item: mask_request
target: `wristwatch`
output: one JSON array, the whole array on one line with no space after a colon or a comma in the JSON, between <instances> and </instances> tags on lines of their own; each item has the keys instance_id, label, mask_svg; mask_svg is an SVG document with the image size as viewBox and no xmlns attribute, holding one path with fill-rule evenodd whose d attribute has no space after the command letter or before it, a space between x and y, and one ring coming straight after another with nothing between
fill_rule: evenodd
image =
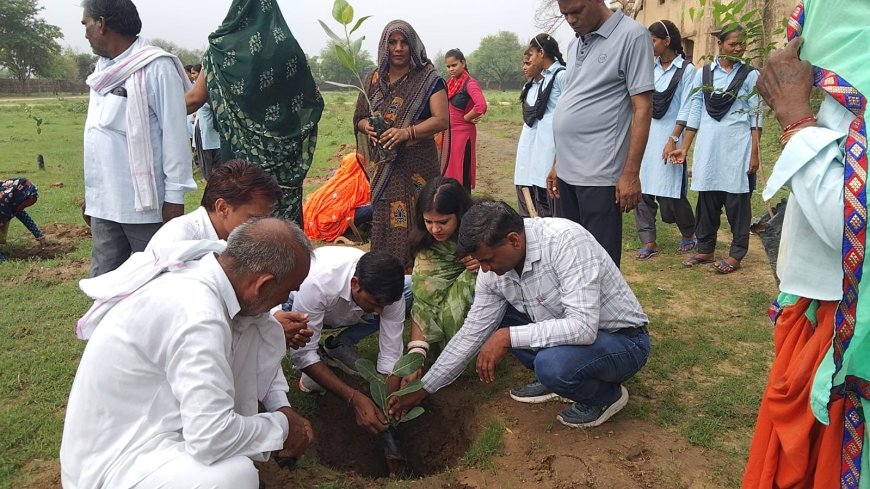
<instances>
[{"instance_id":1,"label":"wristwatch","mask_svg":"<svg viewBox=\"0 0 870 489\"><path fill-rule=\"evenodd\" d=\"M668 137L675 143L679 142L679 137L671 135Z\"/></svg>"}]
</instances>

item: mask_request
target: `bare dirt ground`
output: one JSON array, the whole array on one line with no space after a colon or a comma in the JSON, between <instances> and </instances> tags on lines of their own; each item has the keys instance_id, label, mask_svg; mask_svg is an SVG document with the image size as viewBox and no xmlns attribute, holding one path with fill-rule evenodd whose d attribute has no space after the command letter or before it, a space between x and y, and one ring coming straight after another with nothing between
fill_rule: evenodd
<instances>
[{"instance_id":1,"label":"bare dirt ground","mask_svg":"<svg viewBox=\"0 0 870 489\"><path fill-rule=\"evenodd\" d=\"M707 488L718 487L709 478L704 451L688 444L683 437L650 423L617 417L601 427L588 430L566 428L557 422L554 416L567 405L558 402L536 405L526 405L510 400L505 392L476 409L470 398L476 382L464 381L427 400L425 414L401 429L403 448L407 453L412 473L407 480L412 487L463 488L530 487L555 488ZM304 469L287 471L270 462L259 465L262 480L268 488L308 487L341 480L341 487L368 488L384 487L389 481L379 442L356 427L339 399L326 395L312 420L318 441L308 455L320 463L336 470L317 473ZM459 462L461 455L491 421L503 424L504 453L493 457L490 469L467 468Z\"/></svg>"}]
</instances>

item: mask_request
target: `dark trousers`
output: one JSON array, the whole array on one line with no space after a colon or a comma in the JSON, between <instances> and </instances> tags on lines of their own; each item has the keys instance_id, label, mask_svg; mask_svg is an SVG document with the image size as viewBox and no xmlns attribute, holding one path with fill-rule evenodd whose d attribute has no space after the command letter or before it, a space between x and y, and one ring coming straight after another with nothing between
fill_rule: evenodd
<instances>
[{"instance_id":1,"label":"dark trousers","mask_svg":"<svg viewBox=\"0 0 870 489\"><path fill-rule=\"evenodd\" d=\"M651 243L656 241L656 214L660 207L662 221L669 224L676 223L683 237L689 237L694 234L696 225L693 210L685 195L680 198L672 198L642 194L642 197L636 209L635 215L636 227L641 243Z\"/></svg>"},{"instance_id":2,"label":"dark trousers","mask_svg":"<svg viewBox=\"0 0 870 489\"><path fill-rule=\"evenodd\" d=\"M557 217L556 209L556 205L554 201L550 199L545 188L534 186L516 186L516 190L519 207L519 212L522 217L530 218L530 213L524 196L522 190L524 188L528 188L532 202L539 217Z\"/></svg>"},{"instance_id":3,"label":"dark trousers","mask_svg":"<svg viewBox=\"0 0 870 489\"><path fill-rule=\"evenodd\" d=\"M737 260L742 260L748 251L749 241L749 229L751 218L751 192L736 194L720 191L701 191L698 195L696 214L697 223L695 232L698 240L698 253L709 254L714 252L717 240L717 234L721 221L721 210L724 205L727 220L731 228L733 238L729 253L729 256Z\"/></svg>"},{"instance_id":4,"label":"dark trousers","mask_svg":"<svg viewBox=\"0 0 870 489\"><path fill-rule=\"evenodd\" d=\"M558 188L560 196L558 202L559 216L573 221L579 224L592 234L613 260L619 268L622 248L622 214L615 200L615 186L603 187L581 186L573 186L558 178Z\"/></svg>"}]
</instances>

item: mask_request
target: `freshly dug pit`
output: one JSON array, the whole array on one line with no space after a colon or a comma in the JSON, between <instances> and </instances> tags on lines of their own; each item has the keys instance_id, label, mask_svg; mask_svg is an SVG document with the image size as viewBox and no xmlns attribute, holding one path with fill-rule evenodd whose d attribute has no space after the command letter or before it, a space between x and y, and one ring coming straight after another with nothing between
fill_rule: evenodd
<instances>
[{"instance_id":1,"label":"freshly dug pit","mask_svg":"<svg viewBox=\"0 0 870 489\"><path fill-rule=\"evenodd\" d=\"M465 454L472 442L475 410L471 392L459 386L446 389L427 399L422 404L426 412L417 419L399 425L400 446L407 459L407 475L419 477L442 471L447 467L453 465ZM320 399L317 412L310 418L315 432L314 457L323 465L347 472L353 472L366 477L386 477L390 475L384 455L380 437L373 436L357 426L353 412L341 399L327 394Z\"/></svg>"}]
</instances>

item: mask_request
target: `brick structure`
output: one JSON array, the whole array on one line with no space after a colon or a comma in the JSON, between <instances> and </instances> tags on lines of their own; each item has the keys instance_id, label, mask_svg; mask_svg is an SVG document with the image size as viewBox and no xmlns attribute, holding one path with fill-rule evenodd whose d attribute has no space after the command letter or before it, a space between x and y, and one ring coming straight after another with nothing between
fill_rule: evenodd
<instances>
[{"instance_id":1,"label":"brick structure","mask_svg":"<svg viewBox=\"0 0 870 489\"><path fill-rule=\"evenodd\" d=\"M647 26L658 20L665 19L670 20L678 26L683 37L684 48L689 58L695 60L695 64L703 64L698 61L701 57L717 54L716 40L712 34L721 26L714 26L711 14L707 14L699 21L692 20L688 12L689 8L699 9L699 0L613 0L610 7L622 8L626 14L630 15L643 25ZM746 5L760 8L765 18L765 30L769 33L781 26L784 19L788 17L795 5L794 0L750 0ZM786 42L784 32L779 39L772 39L776 41ZM710 1L707 2L709 10Z\"/></svg>"}]
</instances>

